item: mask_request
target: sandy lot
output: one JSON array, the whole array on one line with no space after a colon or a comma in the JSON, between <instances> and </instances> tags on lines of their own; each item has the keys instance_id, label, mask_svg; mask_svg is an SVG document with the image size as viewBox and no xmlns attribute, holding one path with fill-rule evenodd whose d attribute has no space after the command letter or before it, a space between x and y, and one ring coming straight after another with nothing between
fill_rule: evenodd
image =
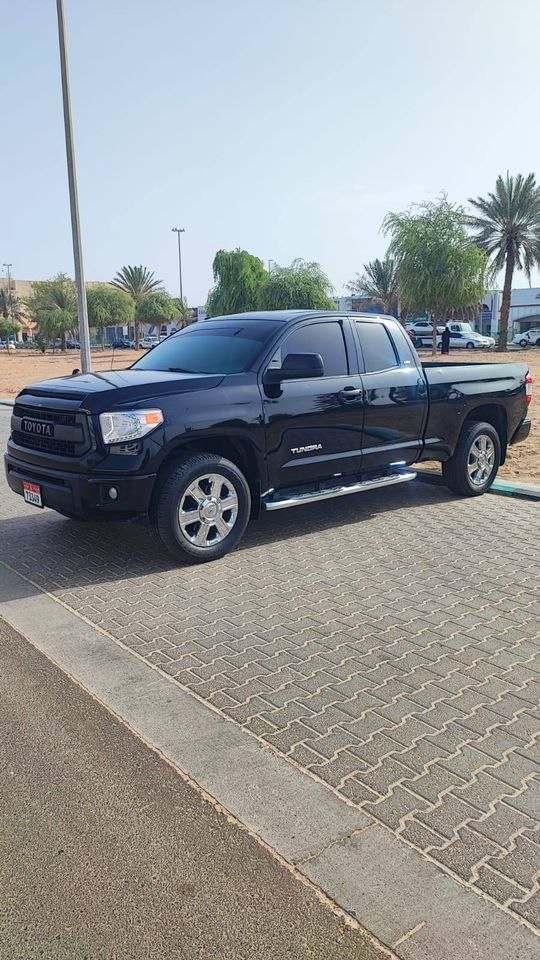
<instances>
[{"instance_id":1,"label":"sandy lot","mask_svg":"<svg viewBox=\"0 0 540 960\"><path fill-rule=\"evenodd\" d=\"M529 411L533 422L533 430L528 441L511 449L506 463L499 473L502 478L515 479L540 484L540 349L532 348L527 350L509 352L506 356L497 353L474 351L455 351L446 358L440 357L441 363L446 360L464 362L486 361L491 362L520 361L527 362L535 379L537 396L533 400ZM31 352L17 351L8 355L3 350L0 354L0 398L13 398L24 385L39 380L70 374L80 363L79 355L72 351L65 355L43 355ZM92 352L93 367L96 372L130 366L141 354L134 351L118 351L113 355L111 351L100 352ZM431 359L426 355L421 359Z\"/></svg>"}]
</instances>

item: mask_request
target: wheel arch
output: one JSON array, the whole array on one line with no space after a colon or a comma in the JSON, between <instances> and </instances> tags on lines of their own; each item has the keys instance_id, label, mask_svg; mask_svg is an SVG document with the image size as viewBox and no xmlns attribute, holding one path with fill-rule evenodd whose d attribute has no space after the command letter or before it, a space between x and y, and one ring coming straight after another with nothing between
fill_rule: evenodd
<instances>
[{"instance_id":1,"label":"wheel arch","mask_svg":"<svg viewBox=\"0 0 540 960\"><path fill-rule=\"evenodd\" d=\"M183 440L169 449L160 467L158 474L173 460L186 453L207 453L226 458L235 464L245 476L250 488L252 503L252 517L257 517L260 511L261 487L259 456L253 444L243 438L235 437L204 436L196 438Z\"/></svg>"},{"instance_id":2,"label":"wheel arch","mask_svg":"<svg viewBox=\"0 0 540 960\"><path fill-rule=\"evenodd\" d=\"M501 448L501 464L505 463L508 440L508 435L507 412L503 405L495 403L490 403L477 406L468 411L467 415L463 423L463 426L471 421L485 422L492 425L499 435Z\"/></svg>"}]
</instances>

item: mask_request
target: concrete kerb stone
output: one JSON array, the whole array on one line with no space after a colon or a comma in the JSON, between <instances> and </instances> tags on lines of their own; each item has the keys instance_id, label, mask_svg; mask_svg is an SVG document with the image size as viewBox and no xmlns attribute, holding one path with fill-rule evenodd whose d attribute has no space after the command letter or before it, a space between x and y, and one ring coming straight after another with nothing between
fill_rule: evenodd
<instances>
[{"instance_id":1,"label":"concrete kerb stone","mask_svg":"<svg viewBox=\"0 0 540 960\"><path fill-rule=\"evenodd\" d=\"M532 954L537 943L533 934L453 879L373 820L240 728L118 642L106 632L92 626L64 604L6 566L0 564L0 613L33 645L190 778L267 845L400 957L416 960L435 960L442 956L456 960L519 960ZM461 929L460 917L466 918L466 928Z\"/></svg>"},{"instance_id":2,"label":"concrete kerb stone","mask_svg":"<svg viewBox=\"0 0 540 960\"><path fill-rule=\"evenodd\" d=\"M495 480L489 492L493 494L533 500L540 500L540 486L505 480ZM420 469L417 473L417 479L427 483L438 484L442 484L443 482L441 475L435 471Z\"/></svg>"}]
</instances>

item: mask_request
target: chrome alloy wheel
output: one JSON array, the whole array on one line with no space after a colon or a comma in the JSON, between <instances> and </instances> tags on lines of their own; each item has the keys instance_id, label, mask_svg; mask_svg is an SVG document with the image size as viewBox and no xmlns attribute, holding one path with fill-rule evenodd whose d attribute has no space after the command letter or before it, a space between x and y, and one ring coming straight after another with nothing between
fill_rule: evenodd
<instances>
[{"instance_id":1,"label":"chrome alloy wheel","mask_svg":"<svg viewBox=\"0 0 540 960\"><path fill-rule=\"evenodd\" d=\"M215 546L227 537L235 525L238 515L238 495L232 481L220 474L210 473L199 477L190 484L183 493L178 510L178 520L183 536L191 543L202 548Z\"/></svg>"},{"instance_id":2,"label":"chrome alloy wheel","mask_svg":"<svg viewBox=\"0 0 540 960\"><path fill-rule=\"evenodd\" d=\"M486 434L480 434L475 439L470 448L468 458L468 473L470 480L474 485L479 486L483 485L490 477L494 466L495 458L495 446L491 437Z\"/></svg>"}]
</instances>

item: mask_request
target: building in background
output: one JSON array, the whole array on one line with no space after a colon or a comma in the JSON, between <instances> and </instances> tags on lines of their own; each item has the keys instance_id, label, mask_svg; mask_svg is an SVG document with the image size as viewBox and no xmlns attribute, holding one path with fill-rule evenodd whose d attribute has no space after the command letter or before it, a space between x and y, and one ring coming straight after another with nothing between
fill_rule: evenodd
<instances>
[{"instance_id":1,"label":"building in background","mask_svg":"<svg viewBox=\"0 0 540 960\"><path fill-rule=\"evenodd\" d=\"M512 288L509 322L508 339L512 340L515 335L540 326L540 287L533 288ZM470 321L472 326L484 335L497 336L499 328L502 294L502 290L489 290L486 294L481 305L481 309L477 311L466 311L472 315ZM348 312L356 312L381 313L381 308L378 303L360 296L346 296L335 299L337 310ZM416 319L427 319L426 314L416 316Z\"/></svg>"},{"instance_id":2,"label":"building in background","mask_svg":"<svg viewBox=\"0 0 540 960\"><path fill-rule=\"evenodd\" d=\"M530 288L512 288L508 330L508 339L512 340L515 335L540 326L540 287ZM481 333L492 336L496 336L499 329L500 313L502 301L502 291L497 290L487 292L483 302L483 311L481 315L479 327Z\"/></svg>"}]
</instances>

